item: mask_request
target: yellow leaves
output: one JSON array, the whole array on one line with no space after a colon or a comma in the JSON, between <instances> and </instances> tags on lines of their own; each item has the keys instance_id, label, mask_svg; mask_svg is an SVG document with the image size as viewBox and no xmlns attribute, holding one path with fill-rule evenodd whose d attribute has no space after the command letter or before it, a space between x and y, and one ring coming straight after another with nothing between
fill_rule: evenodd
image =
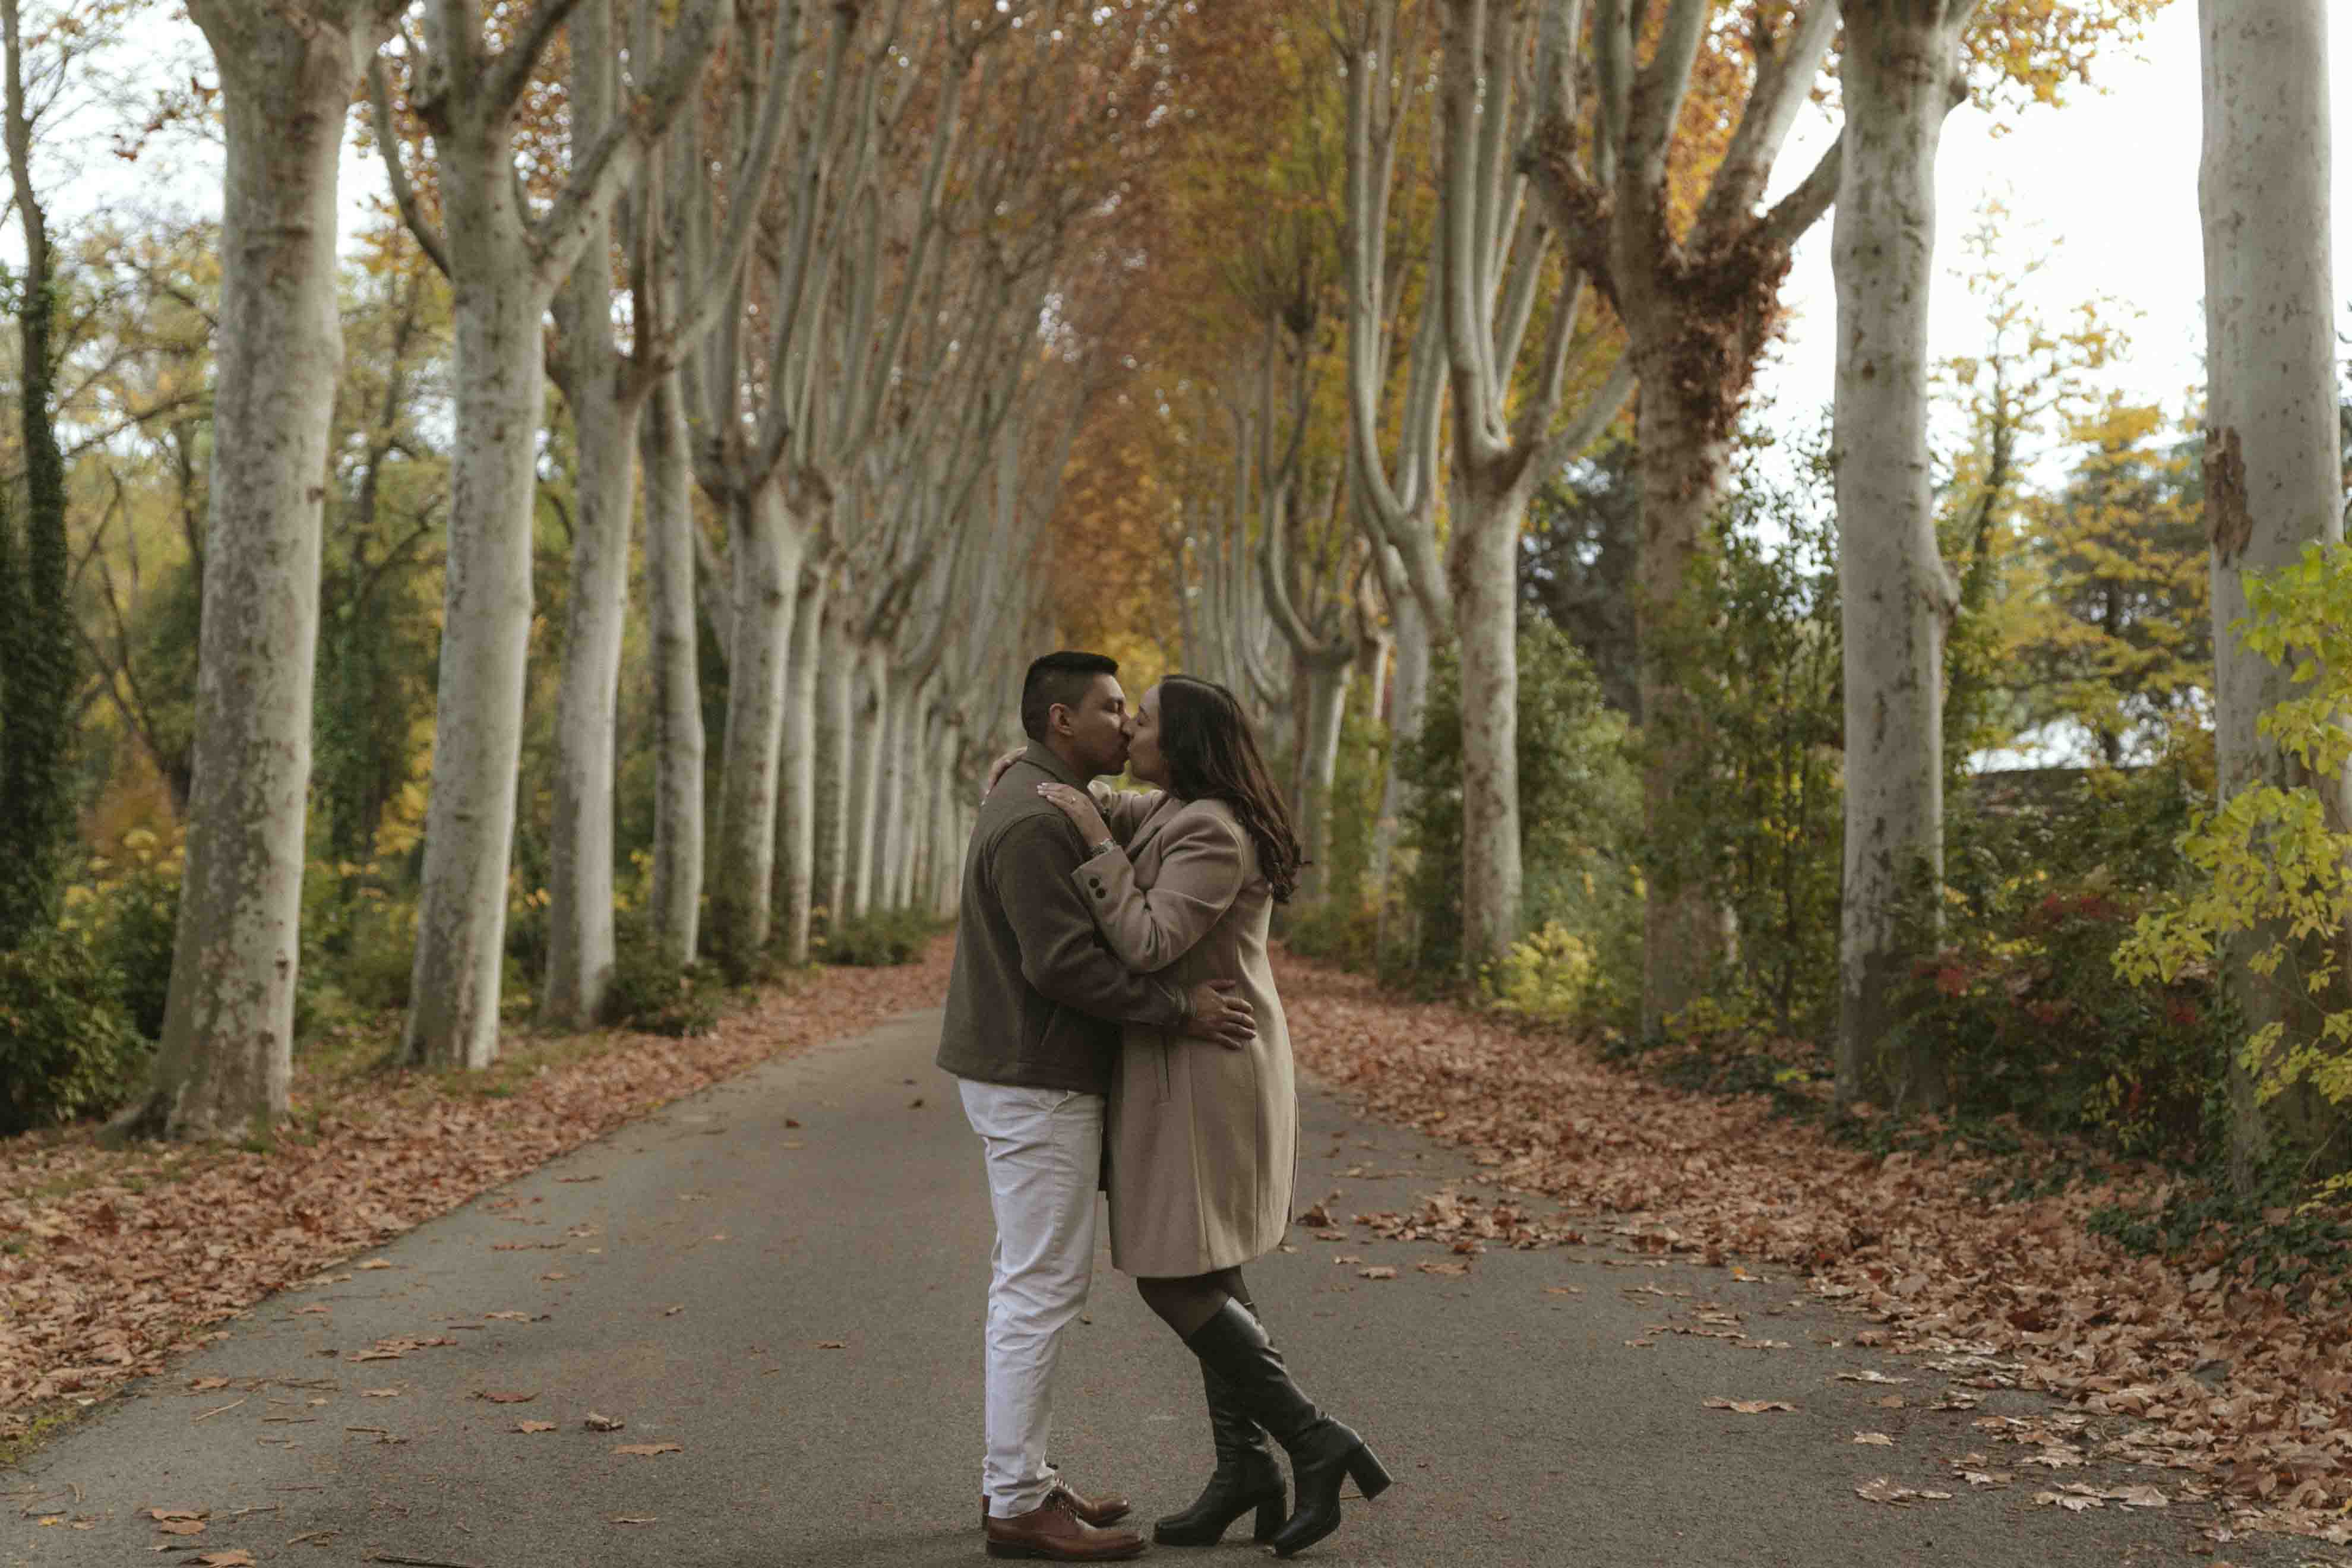
<instances>
[{"instance_id":1,"label":"yellow leaves","mask_svg":"<svg viewBox=\"0 0 2352 1568\"><path fill-rule=\"evenodd\" d=\"M1591 946L1555 921L1516 944L1481 974L1485 989L1495 1010L1536 1019L1563 1019L1576 1016L1583 1005L1597 963Z\"/></svg>"},{"instance_id":2,"label":"yellow leaves","mask_svg":"<svg viewBox=\"0 0 2352 1568\"><path fill-rule=\"evenodd\" d=\"M2030 104L2062 106L2070 88L2094 83L2094 66L2101 54L2137 44L2148 21L2167 0L1991 0L1978 14L1965 42L1969 79L1980 107L2015 109Z\"/></svg>"},{"instance_id":3,"label":"yellow leaves","mask_svg":"<svg viewBox=\"0 0 2352 1568\"><path fill-rule=\"evenodd\" d=\"M2250 614L2232 627L2248 647L2286 668L2309 690L2261 714L2256 728L2296 762L2231 796L2218 810L2193 822L2183 850L2205 881L2139 921L2115 959L2124 978L2169 977L2211 958L2220 937L2252 932L2256 945L2242 959L2252 974L2273 982L2277 1005L2294 993L2326 999L2343 981L2336 937L2352 919L2352 835L2333 820L2329 805L2305 779L2334 775L2352 758L2352 742L2337 722L2352 694L2352 552L2339 543L2309 546L2295 563L2245 580ZM2352 1102L2352 1068L2338 1048L2352 1041L2352 1007L2326 1007L2315 1032L2291 1037L2276 1016L2261 1023L2239 1053L2265 1100L2303 1081L2336 1104Z\"/></svg>"}]
</instances>

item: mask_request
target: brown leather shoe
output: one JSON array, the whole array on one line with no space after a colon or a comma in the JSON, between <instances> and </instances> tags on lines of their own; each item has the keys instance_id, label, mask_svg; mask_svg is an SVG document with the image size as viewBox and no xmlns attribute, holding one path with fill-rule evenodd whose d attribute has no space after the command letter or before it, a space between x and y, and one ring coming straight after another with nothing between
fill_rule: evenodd
<instances>
[{"instance_id":1,"label":"brown leather shoe","mask_svg":"<svg viewBox=\"0 0 2352 1568\"><path fill-rule=\"evenodd\" d=\"M1065 1481L1057 1480L1052 1491L1067 1498L1076 1517L1090 1525L1099 1528L1115 1523L1131 1511L1132 1504L1127 1498L1116 1496L1090 1499L1077 1493ZM981 1519L984 1529L990 1515L987 1497L983 1492L981 1507Z\"/></svg>"},{"instance_id":2,"label":"brown leather shoe","mask_svg":"<svg viewBox=\"0 0 2352 1568\"><path fill-rule=\"evenodd\" d=\"M1012 1518L987 1518L983 1526L985 1551L990 1557L1042 1559L1066 1562L1095 1562L1121 1560L1139 1556L1147 1548L1140 1534L1122 1529L1097 1529L1076 1515L1072 1496L1057 1486L1039 1509Z\"/></svg>"}]
</instances>

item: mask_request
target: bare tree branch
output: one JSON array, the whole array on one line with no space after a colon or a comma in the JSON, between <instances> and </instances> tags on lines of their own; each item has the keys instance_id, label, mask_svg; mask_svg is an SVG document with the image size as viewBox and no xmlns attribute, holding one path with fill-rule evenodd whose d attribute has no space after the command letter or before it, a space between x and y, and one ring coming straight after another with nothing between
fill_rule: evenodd
<instances>
[{"instance_id":1,"label":"bare tree branch","mask_svg":"<svg viewBox=\"0 0 2352 1568\"><path fill-rule=\"evenodd\" d=\"M452 270L445 239L424 214L404 166L402 143L393 114L387 74L381 55L370 59L369 82L375 134L398 211L427 258L446 279Z\"/></svg>"},{"instance_id":2,"label":"bare tree branch","mask_svg":"<svg viewBox=\"0 0 2352 1568\"><path fill-rule=\"evenodd\" d=\"M517 103L557 31L566 23L582 0L539 0L518 39L487 64L483 78L482 101L495 114L501 114Z\"/></svg>"}]
</instances>

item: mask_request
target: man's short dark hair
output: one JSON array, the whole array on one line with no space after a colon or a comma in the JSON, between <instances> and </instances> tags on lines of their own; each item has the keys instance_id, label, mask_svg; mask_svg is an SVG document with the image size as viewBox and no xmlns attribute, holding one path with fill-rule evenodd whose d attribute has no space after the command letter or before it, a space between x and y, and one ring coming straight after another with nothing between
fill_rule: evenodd
<instances>
[{"instance_id":1,"label":"man's short dark hair","mask_svg":"<svg viewBox=\"0 0 2352 1568\"><path fill-rule=\"evenodd\" d=\"M1090 652L1065 650L1044 655L1031 663L1024 678L1020 710L1023 731L1032 741L1046 741L1050 710L1056 705L1076 708L1098 676L1118 674L1118 663L1108 656Z\"/></svg>"}]
</instances>

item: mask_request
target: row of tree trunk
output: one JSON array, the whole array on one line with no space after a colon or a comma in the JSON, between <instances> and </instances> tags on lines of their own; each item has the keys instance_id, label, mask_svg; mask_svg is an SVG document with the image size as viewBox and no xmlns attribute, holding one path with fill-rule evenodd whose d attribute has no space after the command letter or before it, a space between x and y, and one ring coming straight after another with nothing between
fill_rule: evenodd
<instances>
[{"instance_id":1,"label":"row of tree trunk","mask_svg":"<svg viewBox=\"0 0 2352 1568\"><path fill-rule=\"evenodd\" d=\"M200 0L191 7L220 61L227 146L220 378L186 894L157 1088L130 1124L196 1136L236 1136L283 1108L297 952L325 437L341 347L331 285L342 109L368 74L401 208L454 289L457 362L447 600L409 1053L478 1066L495 1055L520 725L543 366L551 366L579 437L581 509L564 648L549 1012L593 1017L614 960L611 752L635 477L640 475L661 758L654 919L672 957L805 956L813 921L944 897L962 808L953 781L986 741L962 716L1002 688L1047 621L1025 552L1042 534L1089 385L1033 353L1076 226L1129 169L1102 157L1081 191L1066 176L1088 129L1043 110L1066 80L1031 11L918 5L654 7L558 0L491 21L463 0L429 0L418 39L381 3ZM1970 29L2004 24L2004 0L1801 0L1749 17L1736 103L1694 101L1695 68L1721 41L1710 0L1360 1L1332 32L1346 86L1346 466L1318 468L1305 443L1315 290L1258 268L1259 350L1225 398L1237 473L1181 539L1192 662L1284 715L1312 843L1351 671L1393 650L1387 711L1400 739L1417 731L1433 650L1451 644L1464 677L1465 921L1474 964L1517 936L1520 900L1514 650L1519 525L1533 489L1633 405L1640 437L1642 705L1653 717L1678 700L1651 643L1725 491L1731 428L1772 324L1790 246L1834 204L1839 314L1835 455L1846 631L1847 808L1840 1089L1937 1104L1945 1091L1931 1048L1899 1049L1898 984L1934 929L1902 913L1940 873L1943 640L1957 596L1935 543L1925 414L1936 145L1973 71ZM2327 250L2327 110L2322 0L2201 1L2217 709L2225 788L2293 771L2258 727L2282 678L2237 640L2242 576L2341 533ZM1662 876L1648 889L1644 1014L1662 1020L1698 994L1726 933L1697 889ZM1761 198L1839 31L1843 131L1827 156L1769 205ZM562 168L517 178L518 137L541 55L560 33L570 46ZM706 829L696 616L717 627L730 678L714 825ZM1415 83L1436 81L1425 225L1401 221L1396 172ZM1655 752L1646 783L1654 813L1706 781L1704 746ZM2229 980L2260 1019L2265 990L2237 956ZM422 132L434 154L411 175L405 141ZM724 520L723 552L694 521L701 507Z\"/></svg>"},{"instance_id":2,"label":"row of tree trunk","mask_svg":"<svg viewBox=\"0 0 2352 1568\"><path fill-rule=\"evenodd\" d=\"M1087 380L1071 334L1058 358L1034 353L1045 302L1119 161L1074 181L1067 172L1155 56L1117 27L1077 34L1054 3L971 10L946 0L856 5L542 0L526 13L483 14L468 0L428 0L418 37L383 4L208 2L195 11L220 63L228 149L219 396L194 781L173 988L153 1089L121 1126L193 1138L246 1136L285 1110L299 938L320 514L341 342L335 310L337 175L345 109L364 77L399 211L453 293L455 441L436 721L405 1055L415 1062L481 1068L497 1056L530 630L537 469L550 373L571 416L577 499L557 710L545 1018L572 1026L596 1020L615 964L614 724L635 517L642 515L658 755L652 922L671 962L709 954L740 975L768 953L804 963L814 921L947 903L961 855L963 778L997 738L1006 670L1044 628L1038 588L1003 569L1048 519ZM716 785L706 782L697 616L716 627L729 678ZM539 67L561 36L566 69L557 121ZM1092 98L1060 90L1065 70L1097 84ZM698 519L723 521L723 549Z\"/></svg>"}]
</instances>

